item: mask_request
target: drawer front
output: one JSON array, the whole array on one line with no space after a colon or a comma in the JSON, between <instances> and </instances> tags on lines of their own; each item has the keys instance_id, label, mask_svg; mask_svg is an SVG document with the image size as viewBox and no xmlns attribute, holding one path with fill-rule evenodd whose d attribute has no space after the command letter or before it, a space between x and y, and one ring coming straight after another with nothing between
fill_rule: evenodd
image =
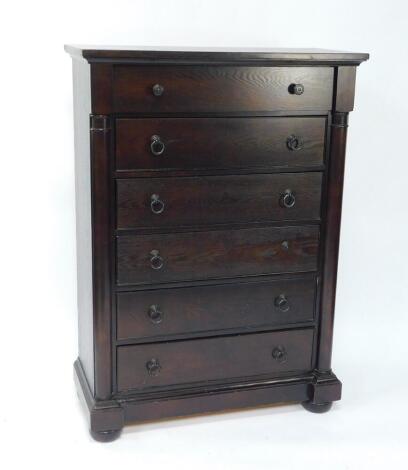
<instances>
[{"instance_id":1,"label":"drawer front","mask_svg":"<svg viewBox=\"0 0 408 470\"><path fill-rule=\"evenodd\" d=\"M133 346L123 346L118 348L117 355L117 378L119 391L131 389L143 389L151 387L187 384L198 382L216 380L224 380L254 376L277 376L290 372L305 372L312 369L313 328L289 331L273 332L216 338L172 342Z\"/></svg>"},{"instance_id":2,"label":"drawer front","mask_svg":"<svg viewBox=\"0 0 408 470\"><path fill-rule=\"evenodd\" d=\"M176 226L201 226L219 224L242 223L291 220L319 220L322 173L288 173L271 175L248 175L193 177L121 179L117 181L117 225L119 229L150 227L158 228Z\"/></svg>"},{"instance_id":3,"label":"drawer front","mask_svg":"<svg viewBox=\"0 0 408 470\"><path fill-rule=\"evenodd\" d=\"M264 328L301 322L313 321L316 279L312 276L308 278L259 281L233 284L166 289L121 293L117 293L117 336L119 340L153 338L184 334L200 334L217 331L218 333L233 329L249 330L253 328Z\"/></svg>"},{"instance_id":4,"label":"drawer front","mask_svg":"<svg viewBox=\"0 0 408 470\"><path fill-rule=\"evenodd\" d=\"M268 168L275 168L318 167L323 164L326 118L322 117L285 117L223 118L182 118L116 119L116 166L118 170L170 170ZM157 135L159 139L151 139Z\"/></svg>"},{"instance_id":5,"label":"drawer front","mask_svg":"<svg viewBox=\"0 0 408 470\"><path fill-rule=\"evenodd\" d=\"M295 227L243 229L239 230L179 233L156 235L133 235L119 236L117 240L117 281L119 285L159 283L170 281L182 281L287 272L316 271L319 230L317 226L297 226Z\"/></svg>"},{"instance_id":6,"label":"drawer front","mask_svg":"<svg viewBox=\"0 0 408 470\"><path fill-rule=\"evenodd\" d=\"M235 112L253 112L287 110L330 110L332 105L333 68L327 67L269 67L197 66L116 66L114 73L114 108L116 112L158 113ZM293 88L295 84L304 87L295 94ZM160 85L162 90L153 89L154 85Z\"/></svg>"}]
</instances>

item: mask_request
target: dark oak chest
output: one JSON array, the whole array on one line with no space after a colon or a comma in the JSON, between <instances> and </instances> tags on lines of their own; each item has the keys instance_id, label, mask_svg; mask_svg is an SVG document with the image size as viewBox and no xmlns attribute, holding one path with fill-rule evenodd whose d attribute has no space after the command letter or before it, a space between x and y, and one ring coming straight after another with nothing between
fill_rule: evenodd
<instances>
[{"instance_id":1,"label":"dark oak chest","mask_svg":"<svg viewBox=\"0 0 408 470\"><path fill-rule=\"evenodd\" d=\"M301 402L310 411L326 411L341 395L341 383L330 369L343 179L348 113L353 109L356 67L369 55L318 50L204 51L164 51L65 47L73 58L74 76L79 328L79 357L75 364L76 380L89 412L91 434L98 440L115 439L125 423L280 402Z\"/></svg>"}]
</instances>

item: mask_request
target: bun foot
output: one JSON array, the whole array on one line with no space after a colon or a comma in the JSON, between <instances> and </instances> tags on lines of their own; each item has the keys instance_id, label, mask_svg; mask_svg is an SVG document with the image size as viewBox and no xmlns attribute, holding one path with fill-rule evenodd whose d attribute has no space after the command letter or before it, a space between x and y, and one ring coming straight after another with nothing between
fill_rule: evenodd
<instances>
[{"instance_id":1,"label":"bun foot","mask_svg":"<svg viewBox=\"0 0 408 470\"><path fill-rule=\"evenodd\" d=\"M119 437L121 433L121 429L117 430L99 431L96 431L90 430L90 433L94 440L98 441L99 442L111 442L115 440Z\"/></svg>"},{"instance_id":2,"label":"bun foot","mask_svg":"<svg viewBox=\"0 0 408 470\"><path fill-rule=\"evenodd\" d=\"M330 410L332 406L332 402L322 403L302 402L302 406L307 410L313 413L324 413Z\"/></svg>"}]
</instances>

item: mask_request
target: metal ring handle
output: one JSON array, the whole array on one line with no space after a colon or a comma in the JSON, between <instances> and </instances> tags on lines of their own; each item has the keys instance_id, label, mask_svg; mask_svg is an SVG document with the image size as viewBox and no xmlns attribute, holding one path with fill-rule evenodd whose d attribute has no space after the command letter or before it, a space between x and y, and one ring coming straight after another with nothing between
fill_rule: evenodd
<instances>
[{"instance_id":1,"label":"metal ring handle","mask_svg":"<svg viewBox=\"0 0 408 470\"><path fill-rule=\"evenodd\" d=\"M302 138L293 134L287 137L286 144L288 149L294 151L302 149L304 145L304 142Z\"/></svg>"},{"instance_id":2,"label":"metal ring handle","mask_svg":"<svg viewBox=\"0 0 408 470\"><path fill-rule=\"evenodd\" d=\"M159 135L152 135L151 138L150 148L153 155L158 156L162 155L165 149L165 145L161 139Z\"/></svg>"},{"instance_id":3,"label":"metal ring handle","mask_svg":"<svg viewBox=\"0 0 408 470\"><path fill-rule=\"evenodd\" d=\"M150 202L151 211L155 214L160 214L164 211L165 205L164 203L160 198L158 194L153 194L151 197L151 204Z\"/></svg>"},{"instance_id":4,"label":"metal ring handle","mask_svg":"<svg viewBox=\"0 0 408 470\"><path fill-rule=\"evenodd\" d=\"M164 263L164 260L160 255L158 250L152 250L150 253L151 257L150 260L150 264L153 270L159 270L163 267Z\"/></svg>"},{"instance_id":5,"label":"metal ring handle","mask_svg":"<svg viewBox=\"0 0 408 470\"><path fill-rule=\"evenodd\" d=\"M296 200L295 196L291 190L287 189L281 196L280 198L280 202L281 206L287 208L291 208L295 206Z\"/></svg>"},{"instance_id":6,"label":"metal ring handle","mask_svg":"<svg viewBox=\"0 0 408 470\"><path fill-rule=\"evenodd\" d=\"M160 309L158 305L151 305L149 308L148 313L149 319L150 319L152 323L157 324L161 323L163 319L163 314Z\"/></svg>"},{"instance_id":7,"label":"metal ring handle","mask_svg":"<svg viewBox=\"0 0 408 470\"><path fill-rule=\"evenodd\" d=\"M280 295L276 297L274 303L275 307L279 308L282 312L285 312L289 310L290 308L290 306L288 300L284 294L280 294Z\"/></svg>"},{"instance_id":8,"label":"metal ring handle","mask_svg":"<svg viewBox=\"0 0 408 470\"><path fill-rule=\"evenodd\" d=\"M146 364L146 368L150 376L156 376L160 373L161 369L161 366L159 360L155 358L151 358Z\"/></svg>"}]
</instances>

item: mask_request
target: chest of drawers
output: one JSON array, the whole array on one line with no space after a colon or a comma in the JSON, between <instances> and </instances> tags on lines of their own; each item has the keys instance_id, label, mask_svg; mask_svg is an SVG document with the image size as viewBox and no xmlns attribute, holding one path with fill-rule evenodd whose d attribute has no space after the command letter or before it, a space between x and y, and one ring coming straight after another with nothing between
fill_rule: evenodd
<instances>
[{"instance_id":1,"label":"chest of drawers","mask_svg":"<svg viewBox=\"0 0 408 470\"><path fill-rule=\"evenodd\" d=\"M353 109L356 67L369 55L319 50L293 50L169 51L65 46L73 58L75 129L79 332L79 357L74 366L79 393L86 403L92 436L101 441L116 438L125 423L282 402L301 402L309 411L324 412L341 396L341 384L330 368L345 152L348 113Z\"/></svg>"}]
</instances>

